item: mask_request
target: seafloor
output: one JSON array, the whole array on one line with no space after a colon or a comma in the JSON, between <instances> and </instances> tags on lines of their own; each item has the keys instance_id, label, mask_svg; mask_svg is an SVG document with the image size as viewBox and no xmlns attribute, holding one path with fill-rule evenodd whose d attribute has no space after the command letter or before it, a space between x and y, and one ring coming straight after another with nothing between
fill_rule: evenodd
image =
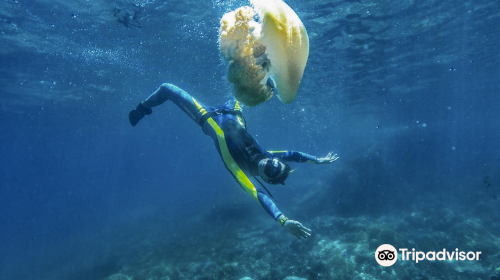
<instances>
[{"instance_id":1,"label":"seafloor","mask_svg":"<svg viewBox=\"0 0 500 280\"><path fill-rule=\"evenodd\" d=\"M185 234L169 236L166 230L158 230L157 226L142 229L143 236L133 238L118 248L112 264L103 264L100 268L108 269L105 273L115 273L103 279L110 280L132 279L139 280L195 279L279 279L294 280L303 279L413 279L498 279L500 271L500 226L494 217L498 217L499 201L491 195L490 182L485 186L482 178L472 178L458 182L443 183L433 191L422 191L422 196L418 197L410 184L403 185L413 198L413 203L405 205L404 194L380 196L381 202L377 203L378 190L372 193L363 186L355 188L357 177L351 175L350 163L345 162L343 167L338 169L330 184L317 181L289 213L312 229L314 234L307 240L298 240L289 235L256 206L252 208L252 204L227 206L219 210L217 206L190 221L186 226ZM381 244L390 244L397 248L406 248L424 252L445 250L482 251L480 261L401 261L401 255L392 267L379 266L374 258L375 251ZM376 157L367 156L354 161L354 165L364 170L369 170L368 161L378 166ZM476 192L465 194L460 185L477 184ZM439 188L443 189L455 184L457 192L440 193ZM388 170L377 169L374 173L383 173L390 178ZM464 203L464 197L470 197L470 203Z\"/></svg>"},{"instance_id":2,"label":"seafloor","mask_svg":"<svg viewBox=\"0 0 500 280\"><path fill-rule=\"evenodd\" d=\"M228 225L218 230L219 234L200 234L198 240L177 238L175 245L151 244L145 246L154 249L123 266L119 272L104 279L111 280L123 280L127 279L142 280L191 279L283 279L287 280L312 279L452 279L488 279L498 265L500 254L500 239L489 230L485 223L495 222L468 217L449 208L443 208L401 213L374 218L366 216L352 218L328 217L318 217L311 221L310 227L314 230L314 235L308 240L295 240L285 235L276 225L263 223L264 227L248 227L237 225L231 231ZM455 244L461 244L462 248L473 248L483 253L480 261L425 261L417 263L409 261L398 262L391 267L384 268L375 262L374 253L378 246L384 243L388 243L401 248L415 247L423 251L437 251L444 247L454 251ZM129 248L128 256L141 252L141 244L137 244Z\"/></svg>"}]
</instances>

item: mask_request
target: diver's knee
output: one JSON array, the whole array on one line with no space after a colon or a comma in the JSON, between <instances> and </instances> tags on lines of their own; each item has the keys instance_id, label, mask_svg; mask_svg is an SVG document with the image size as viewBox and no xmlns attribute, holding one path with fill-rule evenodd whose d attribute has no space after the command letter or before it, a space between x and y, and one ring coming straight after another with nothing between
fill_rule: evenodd
<instances>
[{"instance_id":1,"label":"diver's knee","mask_svg":"<svg viewBox=\"0 0 500 280\"><path fill-rule=\"evenodd\" d=\"M162 83L160 87L161 88L165 90L171 90L176 87L175 85L168 83Z\"/></svg>"},{"instance_id":2,"label":"diver's knee","mask_svg":"<svg viewBox=\"0 0 500 280\"><path fill-rule=\"evenodd\" d=\"M160 87L162 92L167 94L168 95L179 95L182 91L180 88L173 84L167 83L163 83Z\"/></svg>"},{"instance_id":3,"label":"diver's knee","mask_svg":"<svg viewBox=\"0 0 500 280\"><path fill-rule=\"evenodd\" d=\"M179 90L180 89L176 86L172 84L168 83L162 83L158 91L162 97L166 99L170 99L172 95L176 95L176 94Z\"/></svg>"}]
</instances>

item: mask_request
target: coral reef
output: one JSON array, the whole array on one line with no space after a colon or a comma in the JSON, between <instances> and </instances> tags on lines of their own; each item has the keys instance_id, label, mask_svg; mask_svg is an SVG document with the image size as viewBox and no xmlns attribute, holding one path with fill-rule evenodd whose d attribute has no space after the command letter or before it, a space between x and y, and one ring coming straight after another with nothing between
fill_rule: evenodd
<instances>
[{"instance_id":1,"label":"coral reef","mask_svg":"<svg viewBox=\"0 0 500 280\"><path fill-rule=\"evenodd\" d=\"M198 240L187 240L177 245L184 250L175 253L173 257L161 260L155 259L149 260L149 264L140 268L134 268L132 264L120 274L113 275L105 280L120 280L124 279L145 280L189 279L201 280L216 279L235 279L246 280L269 279L297 280L314 279L441 279L445 275L450 279L483 279L489 275L496 280L500 269L492 273L500 248L500 239L482 225L480 220L465 216L448 207L438 210L432 209L381 216L376 219L366 216L343 218L332 216L321 216L312 220L313 236L306 241L300 241L287 236L277 228L262 221L263 228L235 227L230 234L214 233L200 233ZM461 249L482 251L481 261L424 261L417 263L410 261L401 261L401 253L395 265L386 268L377 264L374 258L374 251L382 244L391 244L397 248L413 248L422 251L454 250L457 246ZM445 232L436 228L448 228Z\"/></svg>"}]
</instances>

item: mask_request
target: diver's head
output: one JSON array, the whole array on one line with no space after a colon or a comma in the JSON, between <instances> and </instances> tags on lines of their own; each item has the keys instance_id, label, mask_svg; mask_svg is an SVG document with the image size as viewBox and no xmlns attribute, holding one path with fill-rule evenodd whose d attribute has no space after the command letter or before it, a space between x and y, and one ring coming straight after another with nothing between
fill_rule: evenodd
<instances>
[{"instance_id":1,"label":"diver's head","mask_svg":"<svg viewBox=\"0 0 500 280\"><path fill-rule=\"evenodd\" d=\"M268 158L260 160L258 166L259 174L264 181L271 184L280 184L284 185L284 183L291 171L291 167L286 163L282 162L275 158L272 159Z\"/></svg>"}]
</instances>

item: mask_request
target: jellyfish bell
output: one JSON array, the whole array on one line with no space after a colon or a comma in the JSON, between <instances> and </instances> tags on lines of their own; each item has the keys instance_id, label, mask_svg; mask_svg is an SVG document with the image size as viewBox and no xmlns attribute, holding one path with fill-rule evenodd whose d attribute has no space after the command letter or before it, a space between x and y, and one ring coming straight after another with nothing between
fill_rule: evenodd
<instances>
[{"instance_id":1,"label":"jellyfish bell","mask_svg":"<svg viewBox=\"0 0 500 280\"><path fill-rule=\"evenodd\" d=\"M279 94L278 96L281 101L285 103L289 103L293 101L297 94L308 58L309 52L309 40L307 32L302 22L298 16L287 4L280 0L251 0L252 4L262 20L262 29L260 35L260 40L266 47L266 54L272 66L269 74L274 76Z\"/></svg>"},{"instance_id":2,"label":"jellyfish bell","mask_svg":"<svg viewBox=\"0 0 500 280\"><path fill-rule=\"evenodd\" d=\"M309 54L309 41L306 29L297 14L286 4L281 0L250 0L253 8L245 6L225 14L221 20L221 25L219 41L219 47L223 57L228 63L227 80L233 84L233 93L236 99L249 106L255 106L270 99L273 94L273 88L265 83L271 75L274 79L279 99L286 104L293 101L297 94ZM253 19L256 13L260 18L259 23Z\"/></svg>"}]
</instances>

